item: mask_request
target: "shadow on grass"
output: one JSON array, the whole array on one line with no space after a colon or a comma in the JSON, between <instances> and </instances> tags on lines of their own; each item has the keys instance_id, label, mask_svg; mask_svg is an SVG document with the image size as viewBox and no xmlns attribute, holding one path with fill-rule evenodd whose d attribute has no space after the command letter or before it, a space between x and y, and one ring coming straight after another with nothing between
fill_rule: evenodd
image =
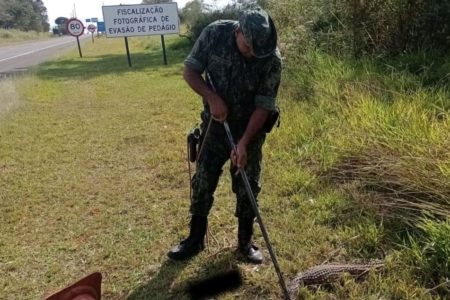
<instances>
[{"instance_id":1,"label":"shadow on grass","mask_svg":"<svg viewBox=\"0 0 450 300\"><path fill-rule=\"evenodd\" d=\"M67 79L88 80L97 77L111 74L118 75L128 72L133 72L148 69L151 71L157 71L161 69L167 69L183 62L185 58L186 51L171 51L167 50L167 58L168 64L165 66L162 51L146 53L145 52L133 53L130 54L132 67L129 67L126 54L120 55L115 54L59 60L54 61L42 64L36 75L41 78L52 80L69 80Z\"/></svg>"},{"instance_id":2,"label":"shadow on grass","mask_svg":"<svg viewBox=\"0 0 450 300\"><path fill-rule=\"evenodd\" d=\"M219 257L214 256L205 258L201 264L200 269L194 271L194 272L187 281L174 288L172 287L173 283L186 266L192 263L192 260L178 262L170 260L166 260L161 267L158 274L154 276L151 280L137 288L128 296L127 300L136 300L153 299L157 300L176 299L190 299L189 292L189 288L191 284L208 279L224 272L238 269L235 254L231 251L222 251Z\"/></svg>"},{"instance_id":3,"label":"shadow on grass","mask_svg":"<svg viewBox=\"0 0 450 300\"><path fill-rule=\"evenodd\" d=\"M156 275L148 282L134 290L128 297L127 300L133 300L156 299L174 299L174 295L170 293L172 283L189 263L189 260L180 262L173 261L168 259L162 265L157 275Z\"/></svg>"}]
</instances>

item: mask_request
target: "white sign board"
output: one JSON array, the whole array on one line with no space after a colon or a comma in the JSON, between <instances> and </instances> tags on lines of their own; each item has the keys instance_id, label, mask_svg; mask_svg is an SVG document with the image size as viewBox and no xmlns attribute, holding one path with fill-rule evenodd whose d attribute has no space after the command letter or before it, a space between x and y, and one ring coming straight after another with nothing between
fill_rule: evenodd
<instances>
[{"instance_id":1,"label":"white sign board","mask_svg":"<svg viewBox=\"0 0 450 300\"><path fill-rule=\"evenodd\" d=\"M130 5L108 6L103 6L103 17L105 24L105 30L107 37L123 37L138 36L153 35L174 34L179 33L179 21L177 3L174 2L151 5Z\"/></svg>"}]
</instances>

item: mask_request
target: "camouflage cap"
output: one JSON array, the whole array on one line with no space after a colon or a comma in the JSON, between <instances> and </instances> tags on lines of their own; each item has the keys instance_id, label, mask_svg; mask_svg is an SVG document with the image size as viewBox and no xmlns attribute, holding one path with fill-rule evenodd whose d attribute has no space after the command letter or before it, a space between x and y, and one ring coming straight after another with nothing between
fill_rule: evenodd
<instances>
[{"instance_id":1,"label":"camouflage cap","mask_svg":"<svg viewBox=\"0 0 450 300\"><path fill-rule=\"evenodd\" d=\"M239 13L239 25L245 38L250 44L252 47L255 57L262 58L269 56L275 51L277 44L277 33L272 20L268 14L263 9L257 8L259 9L243 11Z\"/></svg>"}]
</instances>

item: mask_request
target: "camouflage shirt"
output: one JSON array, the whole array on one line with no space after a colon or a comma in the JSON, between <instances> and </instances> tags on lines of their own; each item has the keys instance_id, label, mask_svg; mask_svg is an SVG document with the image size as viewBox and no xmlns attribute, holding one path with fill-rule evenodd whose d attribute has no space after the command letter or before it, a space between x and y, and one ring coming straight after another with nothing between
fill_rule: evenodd
<instances>
[{"instance_id":1,"label":"camouflage shirt","mask_svg":"<svg viewBox=\"0 0 450 300\"><path fill-rule=\"evenodd\" d=\"M246 59L240 53L236 43L235 30L238 26L238 21L221 20L212 23L205 28L197 40L191 52L185 61L185 65L201 74L206 70L210 75L217 93L225 100L229 110L228 121L232 127L239 126L240 131L244 130L252 113L256 106L270 111L275 110L275 101L281 77L281 60L278 48L275 54L259 59ZM209 117L209 107L204 100L205 109L204 113Z\"/></svg>"}]
</instances>

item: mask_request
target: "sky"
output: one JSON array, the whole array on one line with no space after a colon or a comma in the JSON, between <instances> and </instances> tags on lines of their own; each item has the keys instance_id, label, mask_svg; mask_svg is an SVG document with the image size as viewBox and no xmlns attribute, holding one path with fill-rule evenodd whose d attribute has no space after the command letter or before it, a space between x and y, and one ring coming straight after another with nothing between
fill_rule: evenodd
<instances>
[{"instance_id":1,"label":"sky","mask_svg":"<svg viewBox=\"0 0 450 300\"><path fill-rule=\"evenodd\" d=\"M91 18L98 18L100 22L103 18L102 11L102 6L126 4L140 4L142 0L74 0L70 1L64 0L42 0L47 10L49 21L51 27L55 26L54 20L60 16L69 18L74 17L74 10L76 13L76 17L85 23L85 20ZM231 1L225 0L207 0L204 2L220 7ZM177 0L178 8L182 8L190 0Z\"/></svg>"}]
</instances>

